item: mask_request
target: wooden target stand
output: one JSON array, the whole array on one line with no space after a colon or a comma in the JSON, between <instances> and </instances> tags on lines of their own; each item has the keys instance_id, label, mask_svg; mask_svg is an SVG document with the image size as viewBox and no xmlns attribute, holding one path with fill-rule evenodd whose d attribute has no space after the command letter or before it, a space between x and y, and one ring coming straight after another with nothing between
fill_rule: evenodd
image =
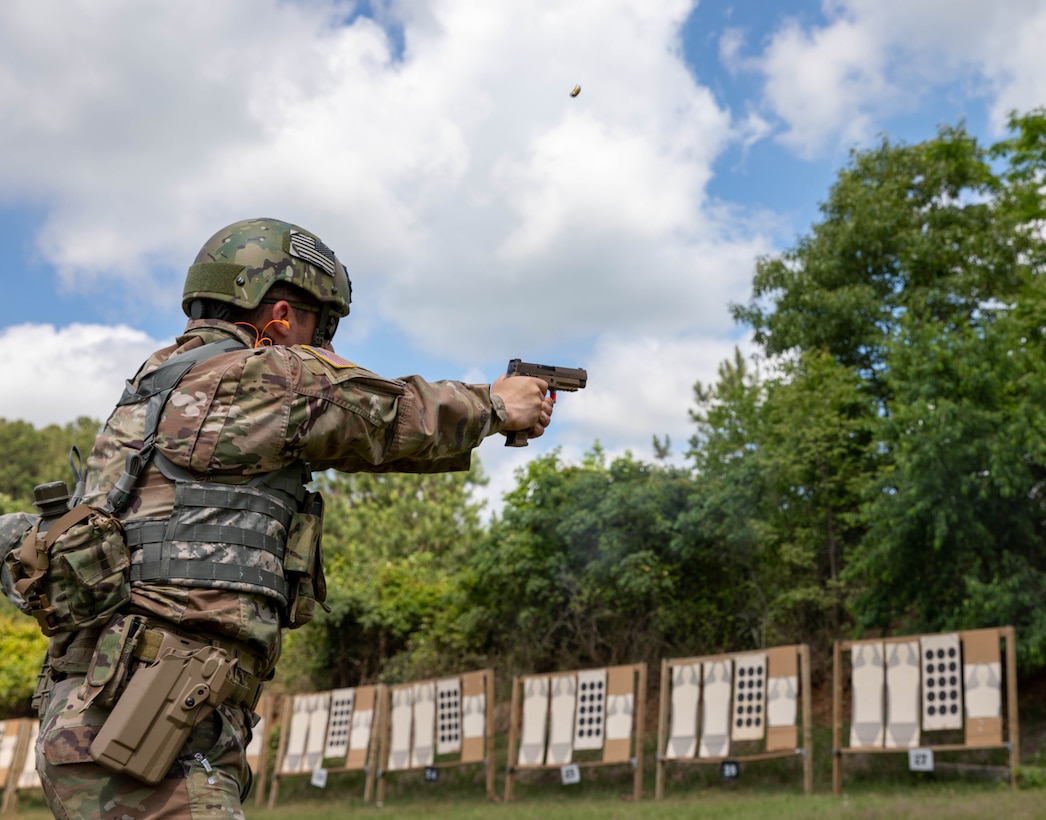
<instances>
[{"instance_id":1,"label":"wooden target stand","mask_svg":"<svg viewBox=\"0 0 1046 820\"><path fill-rule=\"evenodd\" d=\"M35 745L39 730L39 721L31 718L22 718L0 721L0 783L3 787L2 805L0 812L5 816L16 813L20 792L43 789L36 771Z\"/></svg>"},{"instance_id":2,"label":"wooden target stand","mask_svg":"<svg viewBox=\"0 0 1046 820\"><path fill-rule=\"evenodd\" d=\"M948 633L834 642L833 668L833 794L842 795L844 758L856 754L909 753L910 768L918 772L921 758L932 768L934 752L1009 751L1010 786L1017 788L1016 776L1020 761L1015 629L1008 626ZM844 748L844 683L847 679L851 685L851 713L849 743ZM926 731L941 738L963 732L964 742L923 742Z\"/></svg>"},{"instance_id":3,"label":"wooden target stand","mask_svg":"<svg viewBox=\"0 0 1046 820\"><path fill-rule=\"evenodd\" d=\"M752 651L662 660L655 798L663 798L665 770L668 765L719 765L725 779L738 777L741 763L801 756L803 789L807 795L813 792L812 718L809 645L802 644ZM798 730L800 713L802 718L802 742Z\"/></svg>"},{"instance_id":4,"label":"wooden target stand","mask_svg":"<svg viewBox=\"0 0 1046 820\"><path fill-rule=\"evenodd\" d=\"M373 726L380 723L381 685L376 685L284 696L280 699L281 731L269 794L268 806L270 810L276 806L281 778L310 776L315 786L325 785L327 775L333 773L362 772L364 776L364 801L371 801L374 782L374 761L377 745L373 738ZM255 802L263 791L259 788Z\"/></svg>"},{"instance_id":5,"label":"wooden target stand","mask_svg":"<svg viewBox=\"0 0 1046 820\"><path fill-rule=\"evenodd\" d=\"M639 800L642 795L643 761L643 736L648 666L640 664L538 675L516 676L513 681L504 800L512 801L515 778L523 770L560 770L565 783L577 782L582 768L629 765L633 768L633 800ZM575 752L582 753L582 759L574 759Z\"/></svg>"},{"instance_id":6,"label":"wooden target stand","mask_svg":"<svg viewBox=\"0 0 1046 820\"><path fill-rule=\"evenodd\" d=\"M485 669L464 674L383 687L380 712L381 718L378 731L380 767L377 771L377 806L384 806L388 777L409 772L423 772L427 782L438 782L440 770L479 765L485 768L486 793L489 800L495 797L494 669Z\"/></svg>"},{"instance_id":7,"label":"wooden target stand","mask_svg":"<svg viewBox=\"0 0 1046 820\"><path fill-rule=\"evenodd\" d=\"M259 806L263 805L268 778L269 744L269 735L274 724L276 698L268 693L262 693L253 711L259 716L258 722L252 729L252 738L246 749L246 758L254 777L252 788L254 795L254 805Z\"/></svg>"}]
</instances>

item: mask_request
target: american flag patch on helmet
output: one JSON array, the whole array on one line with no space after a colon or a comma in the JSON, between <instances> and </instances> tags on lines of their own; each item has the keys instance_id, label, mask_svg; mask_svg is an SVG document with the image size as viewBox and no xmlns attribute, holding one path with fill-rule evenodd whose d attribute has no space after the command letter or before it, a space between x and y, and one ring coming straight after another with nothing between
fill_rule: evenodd
<instances>
[{"instance_id":1,"label":"american flag patch on helmet","mask_svg":"<svg viewBox=\"0 0 1046 820\"><path fill-rule=\"evenodd\" d=\"M290 234L288 253L292 256L299 258L320 268L333 276L336 270L335 253L321 241L307 234L292 230Z\"/></svg>"}]
</instances>

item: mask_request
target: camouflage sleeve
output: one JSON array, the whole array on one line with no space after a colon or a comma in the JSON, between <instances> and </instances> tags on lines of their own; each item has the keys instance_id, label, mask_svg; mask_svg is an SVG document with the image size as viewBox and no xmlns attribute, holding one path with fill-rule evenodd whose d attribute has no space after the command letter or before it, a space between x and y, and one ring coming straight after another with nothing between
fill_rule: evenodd
<instances>
[{"instance_id":1,"label":"camouflage sleeve","mask_svg":"<svg viewBox=\"0 0 1046 820\"><path fill-rule=\"evenodd\" d=\"M0 581L4 593L12 603L22 611L28 614L28 606L22 597L14 588L16 574L22 574L18 570L19 557L16 551L21 545L25 537L33 527L39 516L27 513L17 512L0 516Z\"/></svg>"},{"instance_id":2,"label":"camouflage sleeve","mask_svg":"<svg viewBox=\"0 0 1046 820\"><path fill-rule=\"evenodd\" d=\"M505 407L500 398L491 396L489 386L450 381L429 382L416 375L402 379L385 379L329 352L308 347L293 348L301 365L292 385L297 396L292 404L287 434L288 447L318 470L332 468L344 471L438 472L469 469L472 450L488 436L501 431L505 422Z\"/></svg>"}]
</instances>

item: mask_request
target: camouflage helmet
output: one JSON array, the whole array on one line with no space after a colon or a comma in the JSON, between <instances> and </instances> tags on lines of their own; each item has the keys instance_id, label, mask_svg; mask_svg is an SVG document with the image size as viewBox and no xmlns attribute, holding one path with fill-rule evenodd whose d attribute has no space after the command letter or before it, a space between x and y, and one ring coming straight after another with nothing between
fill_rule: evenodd
<instances>
[{"instance_id":1,"label":"camouflage helmet","mask_svg":"<svg viewBox=\"0 0 1046 820\"><path fill-rule=\"evenodd\" d=\"M329 247L313 234L293 224L269 218L259 218L236 222L218 231L203 246L188 271L183 293L182 307L187 316L198 318L200 309L192 306L199 300L223 303L243 309L252 309L258 306L269 289L280 281L299 287L320 301L323 316L342 317L350 312L351 284L346 270Z\"/></svg>"}]
</instances>

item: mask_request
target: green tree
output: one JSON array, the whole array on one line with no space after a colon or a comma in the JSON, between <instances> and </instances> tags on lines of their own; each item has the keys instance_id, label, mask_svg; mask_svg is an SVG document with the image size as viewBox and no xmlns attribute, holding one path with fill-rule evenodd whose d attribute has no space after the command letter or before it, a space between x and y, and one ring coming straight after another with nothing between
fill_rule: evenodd
<instances>
[{"instance_id":1,"label":"green tree","mask_svg":"<svg viewBox=\"0 0 1046 820\"><path fill-rule=\"evenodd\" d=\"M281 680L322 687L355 685L380 680L398 680L444 672L468 656L461 620L468 615L460 610L459 569L481 537L481 503L474 500L470 489L486 481L478 464L469 472L428 475L326 473L318 482L326 500L324 539L329 612L319 612L312 624L287 636L286 659L280 666Z\"/></svg>"},{"instance_id":2,"label":"green tree","mask_svg":"<svg viewBox=\"0 0 1046 820\"><path fill-rule=\"evenodd\" d=\"M534 460L517 474L518 485L506 495L503 514L492 523L488 537L474 554L467 583L474 616L474 645L496 660L500 668L521 672L644 661L656 664L665 653L723 645L723 633L729 630L729 607L720 607L719 592L731 586L721 571L720 553L707 554L688 542L680 518L697 501L690 471L639 462L629 454L608 461L597 444L580 465L563 464L558 451Z\"/></svg>"},{"instance_id":3,"label":"green tree","mask_svg":"<svg viewBox=\"0 0 1046 820\"><path fill-rule=\"evenodd\" d=\"M2 659L0 663L0 719L34 716L31 701L43 660L47 650L48 640L44 637L36 620L21 613L4 598L0 602L0 651Z\"/></svg>"},{"instance_id":4,"label":"green tree","mask_svg":"<svg viewBox=\"0 0 1046 820\"><path fill-rule=\"evenodd\" d=\"M912 146L883 141L870 151L854 153L821 207L823 219L787 253L758 262L750 303L734 307L735 318L750 325L769 360L788 363L765 389L761 420L769 425L780 412L779 436L763 427L761 462L772 493L774 477L791 476L797 487L813 487L818 463L832 465L819 494L844 500L826 508L840 511L847 526L839 575L853 593L851 611L859 626L881 629L929 630L1015 623L1021 636L1021 660L1026 664L1046 658L1046 559L1042 484L1046 469L1043 408L1044 246L1041 227L1046 211L1042 188L1046 165L1046 114L1041 110L1011 120L1011 137L987 149L960 127L943 127L935 138ZM774 534L773 516L795 509L795 496L764 506L756 518ZM805 405L799 392L807 389L821 397L835 394L828 417ZM792 435L805 414L808 430L825 427L825 436ZM825 356L835 364L842 379L826 383ZM827 528L814 537L838 557ZM854 488L861 488L864 504L853 507Z\"/></svg>"},{"instance_id":5,"label":"green tree","mask_svg":"<svg viewBox=\"0 0 1046 820\"><path fill-rule=\"evenodd\" d=\"M73 490L74 481L70 467L70 448L75 445L85 461L101 425L83 416L74 423L63 426L50 425L39 430L27 422L0 420L0 451L5 455L0 464L0 492L31 506L34 486L64 479Z\"/></svg>"},{"instance_id":6,"label":"green tree","mask_svg":"<svg viewBox=\"0 0 1046 820\"><path fill-rule=\"evenodd\" d=\"M1021 279L1021 257L1033 240L1018 229L1019 214L997 208L1003 182L991 169L987 152L962 126L942 128L937 138L910 146L883 141L875 150L853 153L849 166L843 169L821 208L823 219L788 252L758 261L750 303L732 308L736 319L753 327L756 340L770 357L796 351L822 350L858 372L874 396L888 400L884 378L901 320L908 315L933 321L943 329L961 329L982 315L985 303L1011 294Z\"/></svg>"},{"instance_id":7,"label":"green tree","mask_svg":"<svg viewBox=\"0 0 1046 820\"><path fill-rule=\"evenodd\" d=\"M737 612L748 633L737 636L743 645L761 646L790 641L828 642L846 620L842 610L841 575L846 551L859 537L862 528L855 518L864 484L875 470L872 443L876 415L854 372L825 354L808 354L785 364L775 376L765 379L738 354L720 367L718 384L694 387L697 408L690 413L698 431L691 441L690 455L695 462L702 501L687 517L702 539L720 544L725 554L741 557L747 601Z\"/></svg>"}]
</instances>

